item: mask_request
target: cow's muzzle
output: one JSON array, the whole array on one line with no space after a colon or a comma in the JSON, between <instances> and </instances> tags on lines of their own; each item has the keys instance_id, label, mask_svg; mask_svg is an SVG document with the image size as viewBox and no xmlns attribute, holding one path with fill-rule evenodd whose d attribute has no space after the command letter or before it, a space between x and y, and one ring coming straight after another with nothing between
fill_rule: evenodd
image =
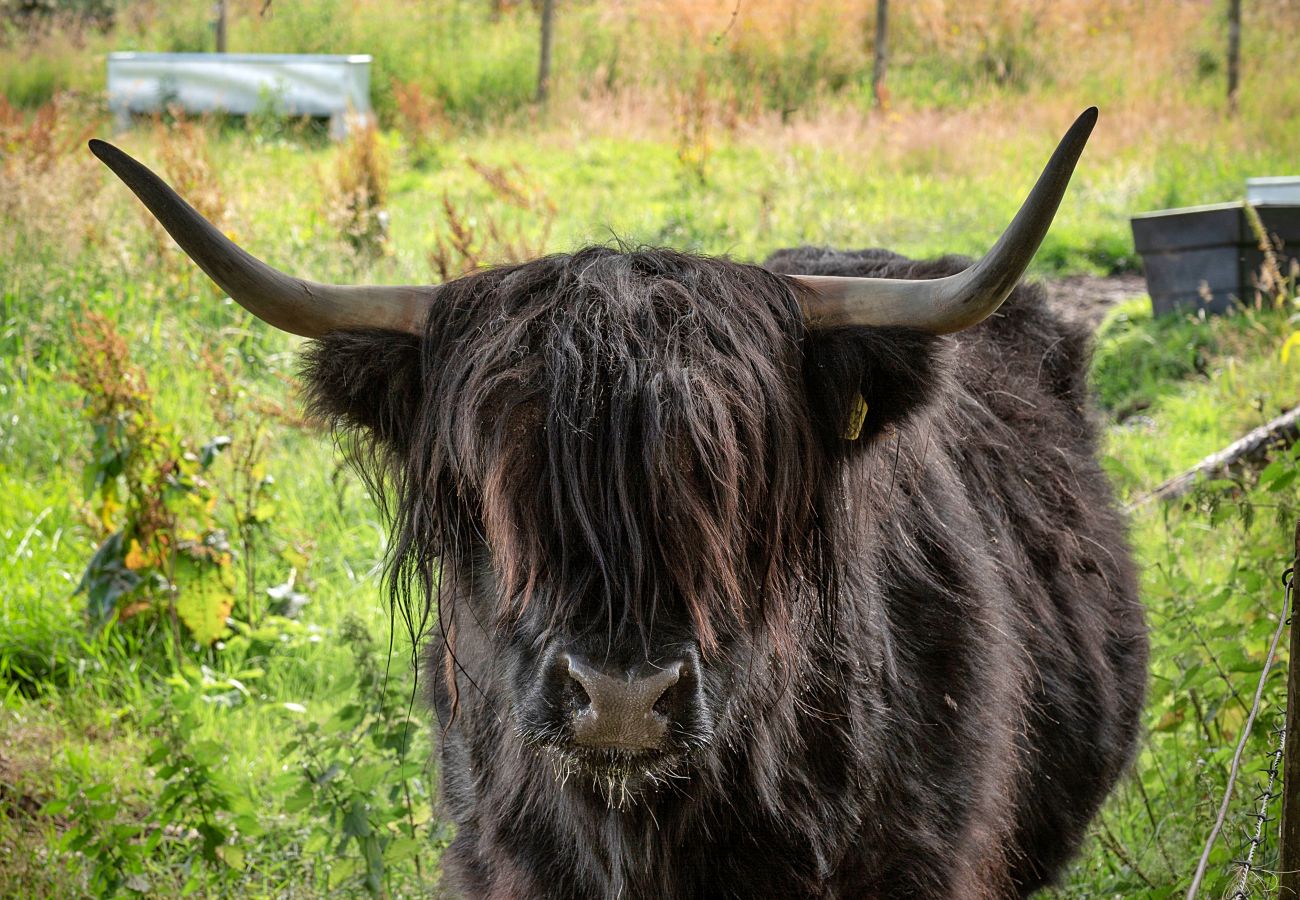
<instances>
[{"instance_id":1,"label":"cow's muzzle","mask_svg":"<svg viewBox=\"0 0 1300 900\"><path fill-rule=\"evenodd\" d=\"M686 718L695 711L682 707L691 705L689 663L683 659L641 664L630 670L603 667L578 654L564 653L557 656L555 663L568 680L557 679L567 698L562 707L568 711L574 742L582 747L637 752L662 749L672 723Z\"/></svg>"},{"instance_id":2,"label":"cow's muzzle","mask_svg":"<svg viewBox=\"0 0 1300 900\"><path fill-rule=\"evenodd\" d=\"M713 731L713 718L706 697L698 651L692 644L678 644L635 662L616 662L609 654L564 643L551 648L544 658L519 710L522 735L531 743L544 745L584 764L636 765L677 756L708 743Z\"/></svg>"}]
</instances>

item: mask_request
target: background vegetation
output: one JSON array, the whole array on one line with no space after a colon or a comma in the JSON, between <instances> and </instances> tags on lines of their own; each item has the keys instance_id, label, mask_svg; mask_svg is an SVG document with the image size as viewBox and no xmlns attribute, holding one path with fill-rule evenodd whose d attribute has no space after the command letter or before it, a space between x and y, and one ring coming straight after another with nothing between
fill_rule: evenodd
<instances>
[{"instance_id":1,"label":"background vegetation","mask_svg":"<svg viewBox=\"0 0 1300 900\"><path fill-rule=\"evenodd\" d=\"M106 134L102 55L110 49L211 50L208 1L0 0L0 640L0 896L421 894L450 835L435 813L428 718L416 696L408 630L392 626L378 580L386 533L373 502L296 400L295 339L269 330L222 297L83 148L86 136ZM1144 209L1239 198L1245 176L1289 172L1300 121L1300 12L1284 0L1245 2L1243 94L1236 117L1224 104L1220 2L919 0L895 5L887 110L871 108L871 4L844 0L575 0L559 3L552 103L534 108L537 16L530 4L464 0L243 0L231 3L230 50L373 53L378 128L333 147L317 126L260 114L241 121L141 121L119 143L165 173L206 215L270 261L325 280L435 281L491 264L613 239L754 258L787 244L885 245L915 255L982 252L1009 218L1060 133L1085 105L1100 105L1103 119L1034 271L1040 276L1118 273L1136 266L1126 217ZM1282 452L1268 467L1205 484L1187 501L1137 509L1132 529L1154 632L1154 666L1144 751L1059 896L1181 896L1222 793L1227 767L1277 616L1297 504L1295 455ZM1293 294L1223 319L1151 319L1143 298L1114 308L1099 331L1093 375L1106 432L1106 463L1126 501L1300 400L1300 363L1279 351L1295 327ZM1281 668L1269 676L1261 722L1246 753L1250 775L1213 859L1214 892L1231 887L1282 702Z\"/></svg>"}]
</instances>

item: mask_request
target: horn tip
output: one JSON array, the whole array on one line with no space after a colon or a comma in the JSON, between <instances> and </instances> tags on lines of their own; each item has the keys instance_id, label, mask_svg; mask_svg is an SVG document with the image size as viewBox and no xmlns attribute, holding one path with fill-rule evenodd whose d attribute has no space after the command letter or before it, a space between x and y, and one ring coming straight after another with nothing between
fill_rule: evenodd
<instances>
[{"instance_id":1,"label":"horn tip","mask_svg":"<svg viewBox=\"0 0 1300 900\"><path fill-rule=\"evenodd\" d=\"M119 154L122 152L111 144L105 141L95 138L88 140L88 148L92 154L106 164L110 164L110 158L115 154Z\"/></svg>"}]
</instances>

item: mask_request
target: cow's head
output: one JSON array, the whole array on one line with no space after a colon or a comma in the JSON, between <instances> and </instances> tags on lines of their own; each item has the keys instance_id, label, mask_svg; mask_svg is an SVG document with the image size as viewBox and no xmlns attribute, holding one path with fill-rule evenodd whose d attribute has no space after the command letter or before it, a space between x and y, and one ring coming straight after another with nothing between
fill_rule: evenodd
<instances>
[{"instance_id":1,"label":"cow's head","mask_svg":"<svg viewBox=\"0 0 1300 900\"><path fill-rule=\"evenodd\" d=\"M779 699L836 590L837 471L843 457L919 406L936 376L930 365L937 335L969 327L991 314L1014 288L1047 229L1096 116L1090 109L1071 128L1008 230L984 258L956 276L929 281L777 275L755 266L664 251L596 248L487 271L436 287L343 287L307 282L276 271L235 246L148 170L110 145L92 141L92 150L136 193L189 255L237 302L278 328L315 339L306 369L314 405L339 425L360 435L390 480L396 507L391 585L417 609L436 600L436 699L445 724L461 714L483 739L538 750L579 791L600 785L609 800L625 799L658 781L686 773L706 755Z\"/></svg>"}]
</instances>

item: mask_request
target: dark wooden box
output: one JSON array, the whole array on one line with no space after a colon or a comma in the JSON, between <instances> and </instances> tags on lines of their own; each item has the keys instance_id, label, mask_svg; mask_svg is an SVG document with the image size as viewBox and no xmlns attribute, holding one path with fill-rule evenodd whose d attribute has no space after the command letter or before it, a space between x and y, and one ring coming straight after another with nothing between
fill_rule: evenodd
<instances>
[{"instance_id":1,"label":"dark wooden box","mask_svg":"<svg viewBox=\"0 0 1300 900\"><path fill-rule=\"evenodd\" d=\"M1257 279L1264 256L1240 202L1145 213L1131 218L1135 247L1141 255L1155 315L1161 315L1176 310L1223 312L1240 301L1253 302ZM1277 255L1284 274L1300 253L1300 205L1260 205L1255 207L1266 232L1282 242L1283 250Z\"/></svg>"}]
</instances>

